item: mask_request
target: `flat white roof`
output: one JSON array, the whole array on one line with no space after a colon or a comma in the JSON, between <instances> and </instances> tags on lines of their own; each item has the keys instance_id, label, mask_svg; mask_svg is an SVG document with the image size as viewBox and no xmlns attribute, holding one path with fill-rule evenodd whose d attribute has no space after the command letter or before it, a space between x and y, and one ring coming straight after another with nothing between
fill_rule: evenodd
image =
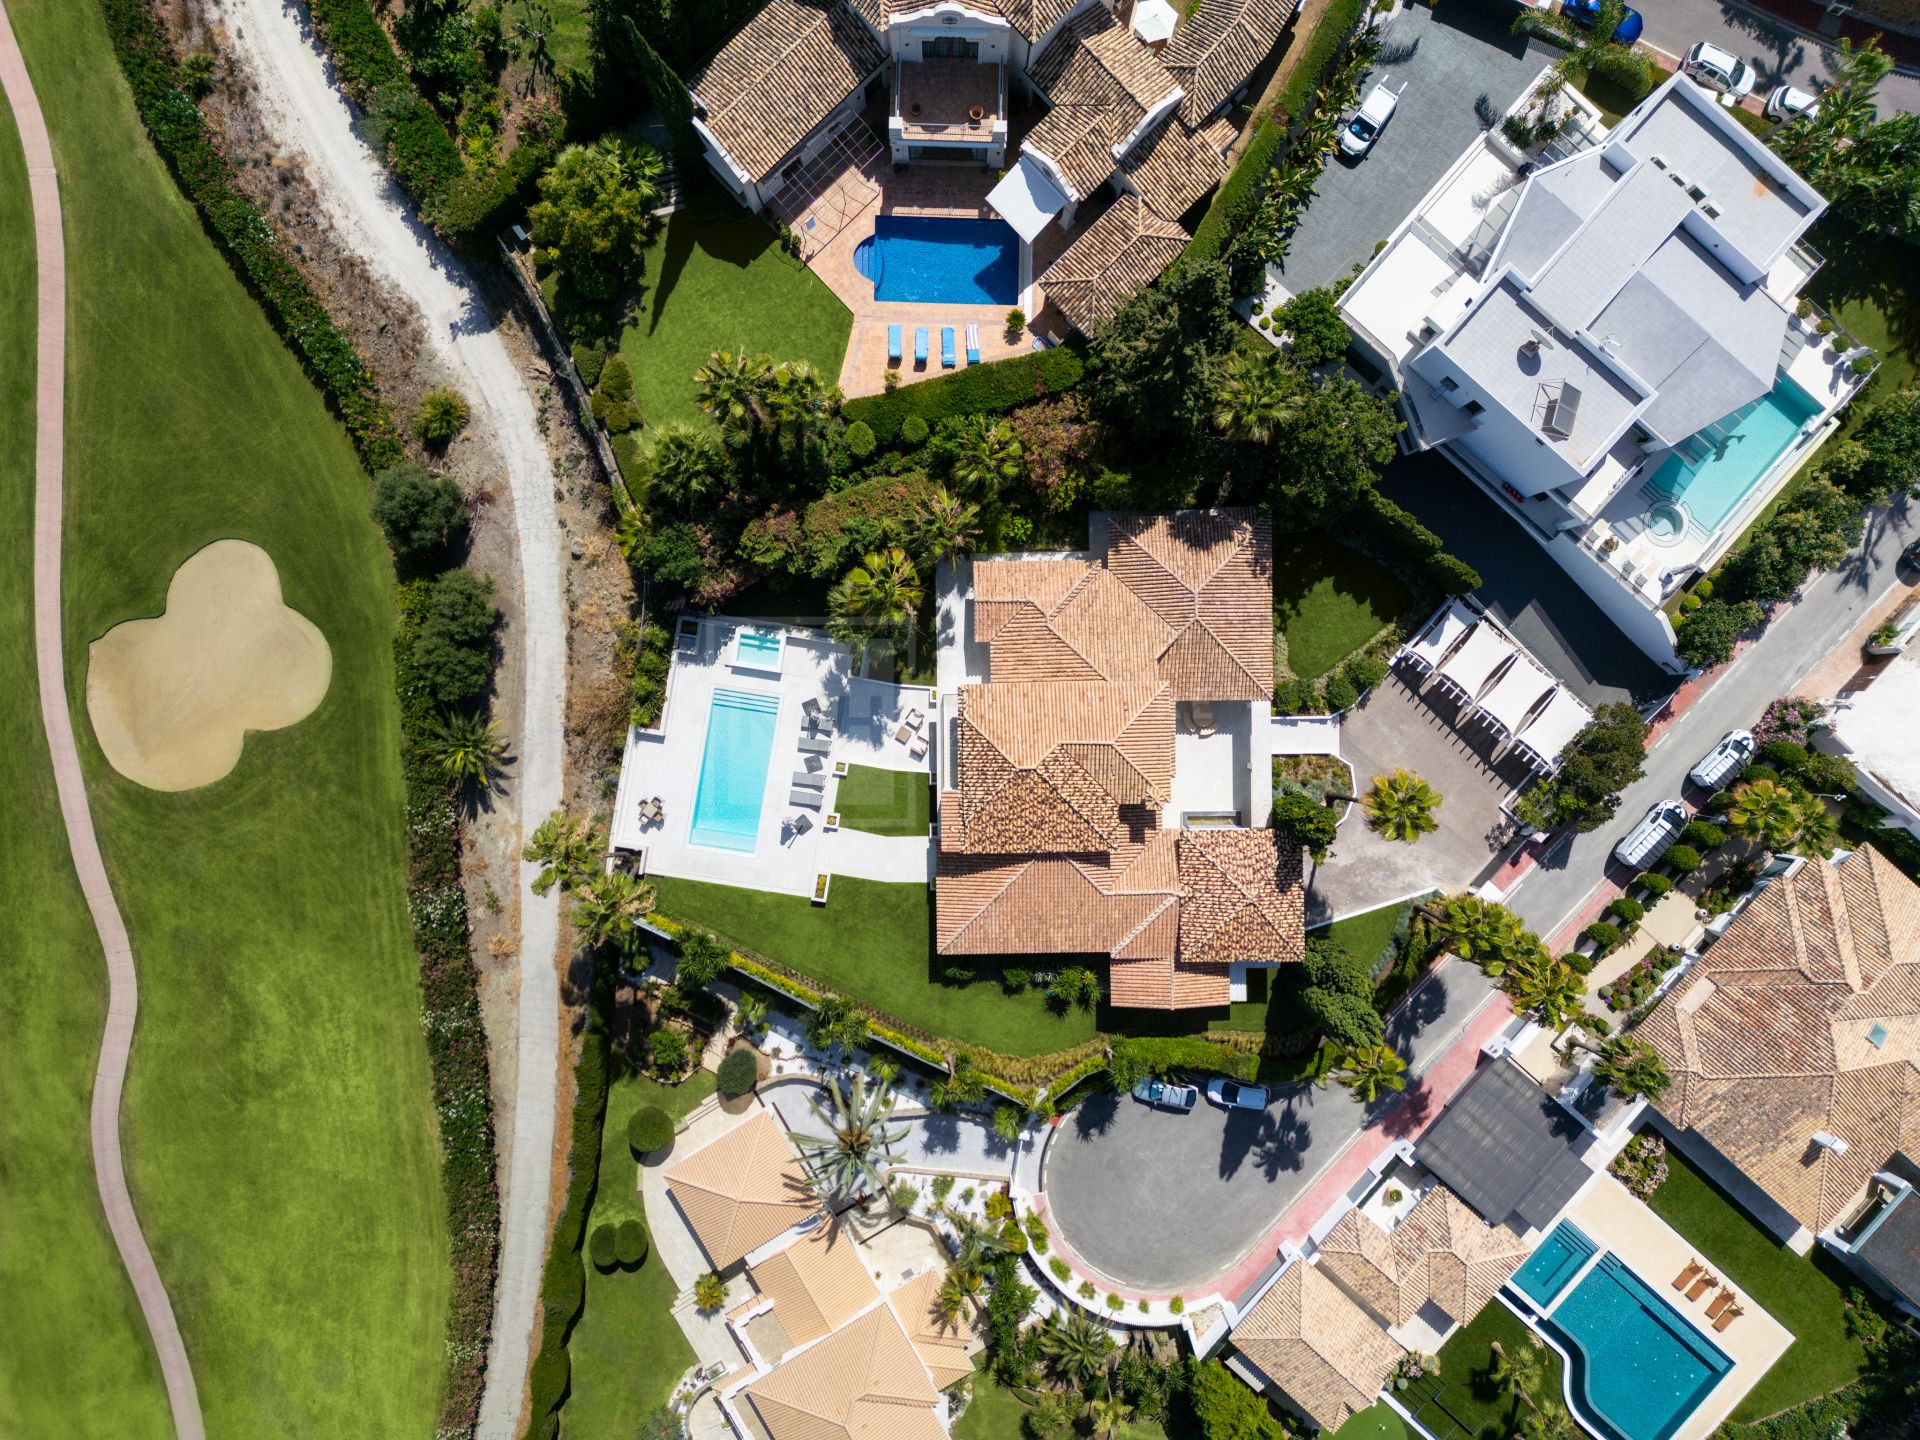
<instances>
[{"instance_id":1,"label":"flat white roof","mask_svg":"<svg viewBox=\"0 0 1920 1440\"><path fill-rule=\"evenodd\" d=\"M989 193L987 201L1028 243L1032 243L1051 220L1068 202L1067 197L1041 168L1024 156Z\"/></svg>"}]
</instances>

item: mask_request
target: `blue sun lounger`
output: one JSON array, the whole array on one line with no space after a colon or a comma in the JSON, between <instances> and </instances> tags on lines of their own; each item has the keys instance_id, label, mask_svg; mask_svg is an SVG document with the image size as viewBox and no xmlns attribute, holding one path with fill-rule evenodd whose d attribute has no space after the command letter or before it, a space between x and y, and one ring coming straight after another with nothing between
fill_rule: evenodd
<instances>
[{"instance_id":1,"label":"blue sun lounger","mask_svg":"<svg viewBox=\"0 0 1920 1440\"><path fill-rule=\"evenodd\" d=\"M967 364L971 366L980 364L979 327L975 322L967 325L965 335Z\"/></svg>"},{"instance_id":2,"label":"blue sun lounger","mask_svg":"<svg viewBox=\"0 0 1920 1440\"><path fill-rule=\"evenodd\" d=\"M914 357L916 363L924 364L928 358L928 331L926 327L920 326L915 328Z\"/></svg>"},{"instance_id":3,"label":"blue sun lounger","mask_svg":"<svg viewBox=\"0 0 1920 1440\"><path fill-rule=\"evenodd\" d=\"M941 361L943 368L954 368L956 364L955 347L955 336L953 326L942 327L941 334Z\"/></svg>"},{"instance_id":4,"label":"blue sun lounger","mask_svg":"<svg viewBox=\"0 0 1920 1440\"><path fill-rule=\"evenodd\" d=\"M898 324L890 324L887 329L888 360L890 364L896 366L900 363L902 356L902 327Z\"/></svg>"}]
</instances>

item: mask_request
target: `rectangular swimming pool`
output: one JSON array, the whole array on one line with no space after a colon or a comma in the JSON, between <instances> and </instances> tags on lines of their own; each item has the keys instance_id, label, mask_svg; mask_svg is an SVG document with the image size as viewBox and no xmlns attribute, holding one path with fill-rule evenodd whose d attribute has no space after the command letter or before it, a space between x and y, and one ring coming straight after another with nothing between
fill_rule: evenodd
<instances>
[{"instance_id":1,"label":"rectangular swimming pool","mask_svg":"<svg viewBox=\"0 0 1920 1440\"><path fill-rule=\"evenodd\" d=\"M1585 1421L1599 1433L1621 1440L1668 1440L1732 1368L1732 1361L1617 1257L1605 1253L1543 1325L1565 1344L1572 1356L1572 1393Z\"/></svg>"},{"instance_id":2,"label":"rectangular swimming pool","mask_svg":"<svg viewBox=\"0 0 1920 1440\"><path fill-rule=\"evenodd\" d=\"M689 838L693 844L741 852L755 850L779 707L778 695L716 689L712 696Z\"/></svg>"},{"instance_id":3,"label":"rectangular swimming pool","mask_svg":"<svg viewBox=\"0 0 1920 1440\"><path fill-rule=\"evenodd\" d=\"M875 218L873 235L856 246L856 268L874 284L876 301L1013 306L1019 299L1020 238L1005 221L882 214Z\"/></svg>"},{"instance_id":4,"label":"rectangular swimming pool","mask_svg":"<svg viewBox=\"0 0 1920 1440\"><path fill-rule=\"evenodd\" d=\"M1820 410L1820 406L1783 375L1768 394L1762 398L1699 458L1689 460L1679 453L1669 456L1648 482L1656 490L1685 505L1694 520L1708 532L1715 531L1792 442L1802 425Z\"/></svg>"},{"instance_id":5,"label":"rectangular swimming pool","mask_svg":"<svg viewBox=\"0 0 1920 1440\"><path fill-rule=\"evenodd\" d=\"M1539 1307L1548 1307L1597 1250L1595 1243L1570 1222L1562 1221L1546 1238L1513 1277L1513 1284Z\"/></svg>"},{"instance_id":6,"label":"rectangular swimming pool","mask_svg":"<svg viewBox=\"0 0 1920 1440\"><path fill-rule=\"evenodd\" d=\"M780 632L743 628L736 632L732 664L736 667L774 673L780 673L785 640Z\"/></svg>"}]
</instances>

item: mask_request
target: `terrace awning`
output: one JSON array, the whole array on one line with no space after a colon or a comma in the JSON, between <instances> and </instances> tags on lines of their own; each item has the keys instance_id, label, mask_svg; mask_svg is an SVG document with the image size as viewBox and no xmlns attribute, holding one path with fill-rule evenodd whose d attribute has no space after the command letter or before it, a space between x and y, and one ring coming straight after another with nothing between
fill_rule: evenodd
<instances>
[{"instance_id":1,"label":"terrace awning","mask_svg":"<svg viewBox=\"0 0 1920 1440\"><path fill-rule=\"evenodd\" d=\"M1057 213L1067 205L1068 198L1042 168L1023 155L1017 165L988 193L988 204L1029 243L1031 244Z\"/></svg>"},{"instance_id":2,"label":"terrace awning","mask_svg":"<svg viewBox=\"0 0 1920 1440\"><path fill-rule=\"evenodd\" d=\"M1520 734L1526 723L1558 687L1558 681L1521 653L1478 704L1478 711L1509 737Z\"/></svg>"},{"instance_id":3,"label":"terrace awning","mask_svg":"<svg viewBox=\"0 0 1920 1440\"><path fill-rule=\"evenodd\" d=\"M1444 680L1470 703L1477 702L1498 670L1518 652L1495 627L1478 623L1438 670L1438 677Z\"/></svg>"},{"instance_id":4,"label":"terrace awning","mask_svg":"<svg viewBox=\"0 0 1920 1440\"><path fill-rule=\"evenodd\" d=\"M1403 654L1425 671L1432 671L1442 662L1453 647L1475 624L1476 616L1456 598L1437 615L1424 631L1405 647Z\"/></svg>"},{"instance_id":5,"label":"terrace awning","mask_svg":"<svg viewBox=\"0 0 1920 1440\"><path fill-rule=\"evenodd\" d=\"M1556 691L1548 705L1518 736L1518 746L1539 762L1533 767L1550 771L1558 768L1558 757L1565 747L1592 719L1592 711L1563 686Z\"/></svg>"}]
</instances>

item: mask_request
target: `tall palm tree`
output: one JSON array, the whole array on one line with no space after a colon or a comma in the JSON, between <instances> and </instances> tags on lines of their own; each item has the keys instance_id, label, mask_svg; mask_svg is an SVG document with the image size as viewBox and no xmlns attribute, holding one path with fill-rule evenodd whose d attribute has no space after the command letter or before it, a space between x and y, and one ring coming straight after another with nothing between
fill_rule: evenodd
<instances>
[{"instance_id":1,"label":"tall palm tree","mask_svg":"<svg viewBox=\"0 0 1920 1440\"><path fill-rule=\"evenodd\" d=\"M1433 917L1433 927L1456 954L1480 966L1488 976L1498 978L1511 965L1539 951L1539 941L1510 909L1469 893L1447 899Z\"/></svg>"},{"instance_id":2,"label":"tall palm tree","mask_svg":"<svg viewBox=\"0 0 1920 1440\"><path fill-rule=\"evenodd\" d=\"M1729 828L1736 834L1756 842L1770 850L1779 850L1792 843L1802 824L1801 808L1793 791L1776 781L1763 778L1736 787L1727 813Z\"/></svg>"},{"instance_id":3,"label":"tall palm tree","mask_svg":"<svg viewBox=\"0 0 1920 1440\"><path fill-rule=\"evenodd\" d=\"M1070 1315L1057 1311L1040 1332L1040 1348L1054 1373L1067 1383L1083 1389L1104 1375L1108 1359L1116 1347L1106 1329L1076 1309Z\"/></svg>"},{"instance_id":4,"label":"tall palm tree","mask_svg":"<svg viewBox=\"0 0 1920 1440\"><path fill-rule=\"evenodd\" d=\"M753 432L766 427L772 419L769 403L773 367L770 357L763 353L750 354L742 350L716 350L694 374L695 400L702 410L729 432Z\"/></svg>"},{"instance_id":5,"label":"tall palm tree","mask_svg":"<svg viewBox=\"0 0 1920 1440\"><path fill-rule=\"evenodd\" d=\"M767 389L767 408L772 425L789 442L798 441L822 423L838 399L838 390L825 382L811 362L802 359L783 362L772 369Z\"/></svg>"},{"instance_id":6,"label":"tall palm tree","mask_svg":"<svg viewBox=\"0 0 1920 1440\"><path fill-rule=\"evenodd\" d=\"M1303 404L1302 388L1296 372L1280 364L1276 354L1253 356L1237 351L1223 365L1213 401L1212 422L1215 428L1230 439L1265 445L1299 415Z\"/></svg>"},{"instance_id":7,"label":"tall palm tree","mask_svg":"<svg viewBox=\"0 0 1920 1440\"><path fill-rule=\"evenodd\" d=\"M933 1307L936 1317L944 1326L959 1326L972 1315L978 1298L985 1291L986 1281L983 1271L951 1268L937 1290Z\"/></svg>"},{"instance_id":8,"label":"tall palm tree","mask_svg":"<svg viewBox=\"0 0 1920 1440\"><path fill-rule=\"evenodd\" d=\"M1839 829L1838 822L1826 805L1816 798L1809 797L1801 803L1800 827L1792 843L1793 850L1799 854L1830 858L1839 841Z\"/></svg>"},{"instance_id":9,"label":"tall palm tree","mask_svg":"<svg viewBox=\"0 0 1920 1440\"><path fill-rule=\"evenodd\" d=\"M710 431L678 422L668 422L646 430L639 454L639 470L646 479L648 500L688 509L718 487L726 465Z\"/></svg>"},{"instance_id":10,"label":"tall palm tree","mask_svg":"<svg viewBox=\"0 0 1920 1440\"><path fill-rule=\"evenodd\" d=\"M1547 954L1544 949L1537 949L1506 971L1502 987L1510 995L1515 1010L1536 1013L1543 1023L1554 1029L1562 1027L1581 1012L1586 989L1584 976L1563 961Z\"/></svg>"},{"instance_id":11,"label":"tall palm tree","mask_svg":"<svg viewBox=\"0 0 1920 1440\"><path fill-rule=\"evenodd\" d=\"M833 1083L826 1086L825 1106L818 1097L809 1103L814 1115L828 1128L825 1136L790 1131L789 1137L812 1166L817 1188L827 1197L853 1194L862 1189L877 1191L885 1188L885 1162L888 1147L906 1136L906 1125L888 1125L894 1101L885 1085L868 1088L864 1077L856 1074L850 1083Z\"/></svg>"},{"instance_id":12,"label":"tall palm tree","mask_svg":"<svg viewBox=\"0 0 1920 1440\"><path fill-rule=\"evenodd\" d=\"M908 630L924 598L924 588L913 562L902 547L894 546L866 554L861 562L828 592L829 630L846 644L860 645L872 631L894 636Z\"/></svg>"},{"instance_id":13,"label":"tall palm tree","mask_svg":"<svg viewBox=\"0 0 1920 1440\"><path fill-rule=\"evenodd\" d=\"M573 819L563 810L556 810L538 826L523 849L523 859L544 866L532 887L537 895L546 895L557 883L563 892L572 891L595 872L606 846L605 835L589 822Z\"/></svg>"},{"instance_id":14,"label":"tall palm tree","mask_svg":"<svg viewBox=\"0 0 1920 1440\"><path fill-rule=\"evenodd\" d=\"M733 1019L736 1027L742 1034L751 1035L758 1031L765 1023L769 1008L766 998L755 991L748 990L742 992L736 1006Z\"/></svg>"},{"instance_id":15,"label":"tall palm tree","mask_svg":"<svg viewBox=\"0 0 1920 1440\"><path fill-rule=\"evenodd\" d=\"M1578 1031L1569 1035L1567 1044L1596 1056L1594 1075L1601 1083L1622 1096L1657 1101L1671 1083L1671 1078L1660 1056L1644 1041L1633 1035L1617 1034L1607 1036L1597 1045Z\"/></svg>"},{"instance_id":16,"label":"tall palm tree","mask_svg":"<svg viewBox=\"0 0 1920 1440\"><path fill-rule=\"evenodd\" d=\"M963 422L953 440L952 478L957 484L970 491L990 496L997 493L1006 482L1020 478L1023 472L1023 448L1006 421L984 415L976 415Z\"/></svg>"},{"instance_id":17,"label":"tall palm tree","mask_svg":"<svg viewBox=\"0 0 1920 1440\"><path fill-rule=\"evenodd\" d=\"M929 560L937 561L970 547L979 534L979 507L956 498L943 485L920 499L909 522L914 549Z\"/></svg>"},{"instance_id":18,"label":"tall palm tree","mask_svg":"<svg viewBox=\"0 0 1920 1440\"><path fill-rule=\"evenodd\" d=\"M1566 1407L1558 1403L1549 1403L1546 1407L1530 1411L1522 1420L1520 1434L1521 1440L1579 1440L1581 1433L1576 1427Z\"/></svg>"},{"instance_id":19,"label":"tall palm tree","mask_svg":"<svg viewBox=\"0 0 1920 1440\"><path fill-rule=\"evenodd\" d=\"M1491 1361L1488 1372L1490 1381L1511 1399L1531 1410L1538 1409L1531 1392L1542 1384L1543 1369L1537 1343L1512 1352L1495 1340L1491 1346Z\"/></svg>"},{"instance_id":20,"label":"tall palm tree","mask_svg":"<svg viewBox=\"0 0 1920 1440\"><path fill-rule=\"evenodd\" d=\"M628 871L616 870L587 879L575 889L572 915L595 947L611 943L624 954L630 955L644 949L644 941L635 924L652 911L657 897L655 888Z\"/></svg>"},{"instance_id":21,"label":"tall palm tree","mask_svg":"<svg viewBox=\"0 0 1920 1440\"><path fill-rule=\"evenodd\" d=\"M1443 799L1421 776L1399 767L1391 775L1376 775L1363 802L1371 828L1390 839L1410 843L1438 828L1433 812Z\"/></svg>"},{"instance_id":22,"label":"tall palm tree","mask_svg":"<svg viewBox=\"0 0 1920 1440\"><path fill-rule=\"evenodd\" d=\"M496 786L505 756L504 742L496 727L477 716L463 713L451 713L438 716L431 727L426 749L431 760L449 780L462 787L490 790Z\"/></svg>"},{"instance_id":23,"label":"tall palm tree","mask_svg":"<svg viewBox=\"0 0 1920 1440\"><path fill-rule=\"evenodd\" d=\"M1382 1094L1402 1091L1405 1087L1408 1062L1388 1045L1376 1044L1368 1046L1342 1049L1335 1063L1335 1078L1364 1104L1373 1104Z\"/></svg>"}]
</instances>

